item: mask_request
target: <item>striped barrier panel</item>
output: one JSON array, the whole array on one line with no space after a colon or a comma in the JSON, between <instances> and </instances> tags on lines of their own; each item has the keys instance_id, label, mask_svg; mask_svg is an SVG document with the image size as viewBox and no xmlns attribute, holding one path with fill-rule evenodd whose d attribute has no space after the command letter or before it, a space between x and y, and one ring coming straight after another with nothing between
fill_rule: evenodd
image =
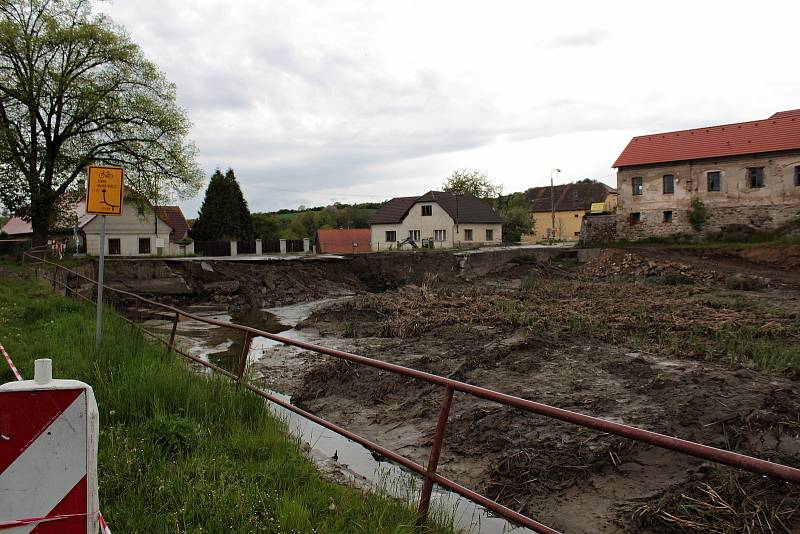
<instances>
[{"instance_id":1,"label":"striped barrier panel","mask_svg":"<svg viewBox=\"0 0 800 534\"><path fill-rule=\"evenodd\" d=\"M97 480L97 455L99 416L92 388L86 384L73 380L53 380L50 359L36 360L34 380L12 382L0 386L0 494L0 531L7 530L9 534L96 534L100 528Z\"/></svg>"}]
</instances>

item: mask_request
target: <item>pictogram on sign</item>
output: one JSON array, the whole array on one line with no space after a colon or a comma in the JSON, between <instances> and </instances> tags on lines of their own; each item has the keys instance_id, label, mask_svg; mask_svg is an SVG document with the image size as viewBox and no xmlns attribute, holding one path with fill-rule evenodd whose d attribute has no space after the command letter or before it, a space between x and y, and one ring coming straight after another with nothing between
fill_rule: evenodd
<instances>
[{"instance_id":1,"label":"pictogram on sign","mask_svg":"<svg viewBox=\"0 0 800 534\"><path fill-rule=\"evenodd\" d=\"M121 167L89 166L88 171L87 200L86 211L91 214L122 215L122 206L124 179L124 171Z\"/></svg>"},{"instance_id":2,"label":"pictogram on sign","mask_svg":"<svg viewBox=\"0 0 800 534\"><path fill-rule=\"evenodd\" d=\"M98 429L99 418L92 388L77 380L51 380L50 360L37 360L34 380L13 382L0 386L0 509L0 529L15 534L29 533L54 534L95 534L98 529L98 501L96 468Z\"/></svg>"}]
</instances>

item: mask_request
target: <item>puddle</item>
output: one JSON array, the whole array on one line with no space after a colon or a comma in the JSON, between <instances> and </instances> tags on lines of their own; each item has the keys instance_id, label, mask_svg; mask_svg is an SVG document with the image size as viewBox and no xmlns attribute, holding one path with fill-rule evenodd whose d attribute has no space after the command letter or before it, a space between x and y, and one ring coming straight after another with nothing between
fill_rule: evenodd
<instances>
[{"instance_id":1,"label":"puddle","mask_svg":"<svg viewBox=\"0 0 800 534\"><path fill-rule=\"evenodd\" d=\"M321 466L330 466L335 454L337 470L355 482L364 481L396 497L417 502L422 479L415 474L372 454L369 450L354 442L271 402L267 402L270 409L287 423L289 430L309 445L312 459ZM189 306L186 311L202 317L245 324L292 339L311 341L309 333L293 328L319 307L348 297L337 297L263 310L254 313L233 315L216 306ZM233 371L242 351L243 333L183 318L178 324L175 338L189 353ZM446 517L452 517L456 525L464 532L494 534L533 532L523 527L517 527L458 495L435 486L430 507ZM252 339L248 351L248 365L262 361L279 361L285 364L285 358L303 352L299 348L285 346L273 340L259 336ZM142 323L145 328L168 337L172 326L172 316L165 316L156 310L143 310L149 318ZM291 398L283 393L267 390L285 402L291 402Z\"/></svg>"}]
</instances>

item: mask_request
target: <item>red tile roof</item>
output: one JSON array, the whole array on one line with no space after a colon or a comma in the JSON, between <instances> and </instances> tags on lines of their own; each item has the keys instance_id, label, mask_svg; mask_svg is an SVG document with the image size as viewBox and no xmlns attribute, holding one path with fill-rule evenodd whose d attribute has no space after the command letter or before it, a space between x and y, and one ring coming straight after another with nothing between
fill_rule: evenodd
<instances>
[{"instance_id":1,"label":"red tile roof","mask_svg":"<svg viewBox=\"0 0 800 534\"><path fill-rule=\"evenodd\" d=\"M316 235L316 244L318 253L344 253L363 252L370 252L371 233L370 229L318 229ZM353 247L353 243L358 243L357 247Z\"/></svg>"},{"instance_id":2,"label":"red tile roof","mask_svg":"<svg viewBox=\"0 0 800 534\"><path fill-rule=\"evenodd\" d=\"M183 214L181 209L177 206L162 206L157 208L158 212L158 217L172 227L174 231L173 241L179 241L185 237L189 229L189 225Z\"/></svg>"},{"instance_id":3,"label":"red tile roof","mask_svg":"<svg viewBox=\"0 0 800 534\"><path fill-rule=\"evenodd\" d=\"M773 152L800 149L800 110L791 110L776 113L767 119L687 130L634 137L620 155L613 166L617 168L630 166L721 157Z\"/></svg>"}]
</instances>

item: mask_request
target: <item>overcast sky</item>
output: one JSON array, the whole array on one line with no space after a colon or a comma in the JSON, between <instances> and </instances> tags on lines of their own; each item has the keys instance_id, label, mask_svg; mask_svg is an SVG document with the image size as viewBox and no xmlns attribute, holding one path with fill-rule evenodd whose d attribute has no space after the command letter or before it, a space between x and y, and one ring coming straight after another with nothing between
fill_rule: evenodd
<instances>
[{"instance_id":1,"label":"overcast sky","mask_svg":"<svg viewBox=\"0 0 800 534\"><path fill-rule=\"evenodd\" d=\"M800 2L702 2L436 1L117 0L102 6L178 87L178 99L195 125L192 132L207 179L216 167L233 167L253 212L344 202L380 201L390 197L417 195L440 186L453 169L482 169L508 193L548 183L551 169L562 168L556 183L589 177L615 185L613 161L633 135L763 118L779 110L800 108L800 74L797 61ZM205 191L180 203L188 217L195 217Z\"/></svg>"}]
</instances>

